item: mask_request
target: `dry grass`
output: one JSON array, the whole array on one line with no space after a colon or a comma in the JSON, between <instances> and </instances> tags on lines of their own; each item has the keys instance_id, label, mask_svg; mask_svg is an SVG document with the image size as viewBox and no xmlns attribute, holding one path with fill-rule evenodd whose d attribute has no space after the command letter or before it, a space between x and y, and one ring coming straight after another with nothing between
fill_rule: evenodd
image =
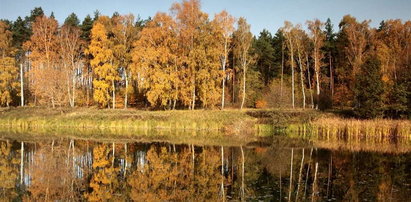
<instances>
[{"instance_id":1,"label":"dry grass","mask_svg":"<svg viewBox=\"0 0 411 202\"><path fill-rule=\"evenodd\" d=\"M312 122L311 139L316 146L331 149L340 150L340 149L352 151L371 151L380 152L399 153L411 151L411 121L407 120L397 120L383 119L365 120L334 118L321 118Z\"/></svg>"},{"instance_id":2,"label":"dry grass","mask_svg":"<svg viewBox=\"0 0 411 202\"><path fill-rule=\"evenodd\" d=\"M340 118L321 118L312 122L312 127L313 125L314 134L330 137L331 136L336 136L344 138L367 138L371 137L379 139L386 139L384 138L394 139L399 137L408 139L411 138L411 121L407 120L376 119L372 120L345 119Z\"/></svg>"},{"instance_id":3,"label":"dry grass","mask_svg":"<svg viewBox=\"0 0 411 202\"><path fill-rule=\"evenodd\" d=\"M148 111L132 109L125 110L121 109L114 110L90 108L73 108L54 109L28 107L26 108L17 108L0 111L0 127L27 130L42 130L46 129L50 130L65 129L93 129L106 130L110 129L119 130L150 130L154 129L163 130L194 130L217 131L242 131L253 126L257 119L248 115L244 111L234 110L198 110L190 111L186 110L166 111Z\"/></svg>"}]
</instances>

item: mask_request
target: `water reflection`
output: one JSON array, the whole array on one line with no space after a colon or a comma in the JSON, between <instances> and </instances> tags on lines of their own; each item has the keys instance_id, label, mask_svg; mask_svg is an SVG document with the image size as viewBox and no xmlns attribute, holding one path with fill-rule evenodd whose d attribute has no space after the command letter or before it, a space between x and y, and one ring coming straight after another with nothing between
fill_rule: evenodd
<instances>
[{"instance_id":1,"label":"water reflection","mask_svg":"<svg viewBox=\"0 0 411 202\"><path fill-rule=\"evenodd\" d=\"M17 141L9 139L0 141L0 197L6 201L18 200L29 201L54 201L58 200L71 201L127 201L131 200L142 201L223 201L234 200L238 201L259 200L286 201L318 201L329 200L362 201L366 200L377 201L407 201L411 192L410 183L411 153L396 154L369 152L360 152L342 151L305 147L290 142L296 141L290 139L288 145L282 143L288 140L274 141L269 144L251 144L247 146L232 147L224 146L202 146L154 142L150 143L126 142L101 142L85 140L59 139L44 141Z\"/></svg>"}]
</instances>

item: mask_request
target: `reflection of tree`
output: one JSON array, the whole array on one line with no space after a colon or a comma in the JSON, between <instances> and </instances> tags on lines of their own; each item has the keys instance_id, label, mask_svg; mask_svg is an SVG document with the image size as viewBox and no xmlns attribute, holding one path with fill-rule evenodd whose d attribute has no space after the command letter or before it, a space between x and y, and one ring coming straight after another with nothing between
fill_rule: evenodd
<instances>
[{"instance_id":1,"label":"reflection of tree","mask_svg":"<svg viewBox=\"0 0 411 202\"><path fill-rule=\"evenodd\" d=\"M17 195L15 187L18 174L18 168L17 166L19 162L19 160L15 158L11 155L11 149L12 145L8 142L0 142L0 192L1 196L0 198L4 199L4 201L13 201L11 200L17 196Z\"/></svg>"},{"instance_id":2,"label":"reflection of tree","mask_svg":"<svg viewBox=\"0 0 411 202\"><path fill-rule=\"evenodd\" d=\"M137 199L143 201L176 200L178 196L175 191L177 180L178 172L177 167L172 165L176 164L177 158L177 153L169 153L165 147L162 147L159 152L156 151L156 147L152 146L147 153L147 159L148 163L144 164L143 168L139 168L134 171L128 178L128 182L131 187L130 197L135 200Z\"/></svg>"},{"instance_id":3,"label":"reflection of tree","mask_svg":"<svg viewBox=\"0 0 411 202\"><path fill-rule=\"evenodd\" d=\"M192 154L192 148L184 148L177 153L162 147L158 149L153 145L147 153L147 164L142 168L136 168L128 178L128 183L131 187L130 197L135 200L148 201L179 201L183 200L193 201L206 199L213 201L219 200L219 195L221 178L220 167L220 154L218 150L210 148L203 148L202 152L196 151L195 164L195 169L193 173Z\"/></svg>"},{"instance_id":4,"label":"reflection of tree","mask_svg":"<svg viewBox=\"0 0 411 202\"><path fill-rule=\"evenodd\" d=\"M76 183L74 174L72 164L67 161L67 151L65 145L60 145L44 144L40 143L37 147L41 147L34 153L34 161L32 165L31 172L32 181L28 189L31 193L30 200L43 201L52 201L62 199L70 199L74 200L78 197L75 188Z\"/></svg>"},{"instance_id":5,"label":"reflection of tree","mask_svg":"<svg viewBox=\"0 0 411 202\"><path fill-rule=\"evenodd\" d=\"M117 169L113 167L112 160L113 157L109 158L108 154L110 150L107 145L101 145L94 147L93 152L93 171L91 179L89 183L90 188L92 189L90 193L86 193L85 196L89 201L102 201L110 199L113 199L113 194L115 193L115 189L117 185Z\"/></svg>"},{"instance_id":6,"label":"reflection of tree","mask_svg":"<svg viewBox=\"0 0 411 202\"><path fill-rule=\"evenodd\" d=\"M220 161L220 153L218 149L212 148L203 148L203 151L198 155L197 160L197 165L195 175L195 182L196 192L195 194L197 198L202 199L206 199L212 201L219 201L219 194L220 190L219 186L221 182Z\"/></svg>"},{"instance_id":7,"label":"reflection of tree","mask_svg":"<svg viewBox=\"0 0 411 202\"><path fill-rule=\"evenodd\" d=\"M194 147L190 145L171 145L159 143L151 144L141 143L115 144L115 159L113 168L113 152L112 143L104 145L98 142L77 140L70 143L66 141L35 144L24 142L25 155L24 161L25 180L28 192L20 192L26 195L19 199L17 188L21 145L0 142L0 197L8 201L26 199L30 201L51 201L55 200L72 201L88 200L93 201L129 201L126 197L139 201L222 201L222 186L228 200L278 200L282 197L283 202L289 194L290 163L293 156L293 169L292 199L302 201L336 199L336 200L357 201L369 200L374 201L407 201L410 193L409 187L411 176L409 169L411 165L411 154L395 155L367 152L332 151L321 149L305 149L298 147L239 147L209 147ZM242 189L246 193L242 197ZM89 151L93 150L93 156Z\"/></svg>"}]
</instances>

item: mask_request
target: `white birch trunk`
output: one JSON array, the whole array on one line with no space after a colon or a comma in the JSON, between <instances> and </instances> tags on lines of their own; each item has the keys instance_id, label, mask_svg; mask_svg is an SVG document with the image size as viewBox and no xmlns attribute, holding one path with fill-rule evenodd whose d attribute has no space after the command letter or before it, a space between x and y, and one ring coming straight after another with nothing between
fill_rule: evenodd
<instances>
[{"instance_id":1,"label":"white birch trunk","mask_svg":"<svg viewBox=\"0 0 411 202\"><path fill-rule=\"evenodd\" d=\"M20 64L20 86L21 90L20 88L21 92L20 92L21 94L21 106L24 106L24 77L23 70L23 66L24 65Z\"/></svg>"}]
</instances>

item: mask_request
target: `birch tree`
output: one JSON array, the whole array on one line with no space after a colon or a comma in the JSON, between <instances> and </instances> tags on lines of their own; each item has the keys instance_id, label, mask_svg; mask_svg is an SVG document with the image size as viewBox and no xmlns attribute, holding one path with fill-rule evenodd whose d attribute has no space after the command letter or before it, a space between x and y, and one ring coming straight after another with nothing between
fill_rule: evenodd
<instances>
[{"instance_id":1,"label":"birch tree","mask_svg":"<svg viewBox=\"0 0 411 202\"><path fill-rule=\"evenodd\" d=\"M63 82L66 81L65 75L59 65L59 46L57 33L58 31L58 25L55 19L43 15L36 18L32 25L33 31L33 35L29 38L31 39L24 44L25 49L31 52L29 58L31 61L31 67L29 71L30 77L30 91L34 94L35 98L40 104L50 102L53 108L58 104L62 105L63 102L66 95Z\"/></svg>"},{"instance_id":2,"label":"birch tree","mask_svg":"<svg viewBox=\"0 0 411 202\"><path fill-rule=\"evenodd\" d=\"M226 68L227 63L228 59L228 54L230 50L231 36L234 30L234 26L235 18L229 14L224 10L216 15L214 19L215 24L218 30L218 34L223 37L222 38L223 50L221 57L221 64L223 73L222 86L221 105L221 109L224 109L225 101L225 84L227 75Z\"/></svg>"},{"instance_id":3,"label":"birch tree","mask_svg":"<svg viewBox=\"0 0 411 202\"><path fill-rule=\"evenodd\" d=\"M291 72L292 94L292 107L295 108L295 84L294 69L295 64L294 57L295 53L294 38L292 33L293 29L293 26L291 22L285 20L283 29L282 30L286 39L288 48L290 53L289 54L290 58Z\"/></svg>"},{"instance_id":4,"label":"birch tree","mask_svg":"<svg viewBox=\"0 0 411 202\"><path fill-rule=\"evenodd\" d=\"M324 57L324 55L321 49L324 45L325 35L322 30L324 26L324 23L317 19L313 20L315 21L307 21L309 32L310 30L311 39L313 43L313 51L314 67L316 84L316 88L317 102L318 102L320 94L320 71L321 73L320 67L322 66L322 62L321 62ZM318 108L318 103L316 106L317 110Z\"/></svg>"},{"instance_id":5,"label":"birch tree","mask_svg":"<svg viewBox=\"0 0 411 202\"><path fill-rule=\"evenodd\" d=\"M82 60L81 60L83 44L84 44L80 37L81 33L79 28L69 25L64 25L61 29L59 33L59 39L61 56L62 60L63 68L67 75L67 90L69 101L70 106L73 107L75 106L76 88L76 81L77 73L79 70Z\"/></svg>"},{"instance_id":6,"label":"birch tree","mask_svg":"<svg viewBox=\"0 0 411 202\"><path fill-rule=\"evenodd\" d=\"M245 18L240 18L239 17L237 30L234 33L235 38L234 43L234 54L237 59L238 60L243 71L242 86L242 100L240 109L243 109L245 101L246 93L246 77L247 69L251 59L251 55L250 57L249 52L252 42L252 35L250 31L250 25L248 24L247 23Z\"/></svg>"},{"instance_id":7,"label":"birch tree","mask_svg":"<svg viewBox=\"0 0 411 202\"><path fill-rule=\"evenodd\" d=\"M112 43L107 37L108 32L106 28L102 23L98 21L94 25L91 32L91 41L86 53L91 55L94 57L90 61L91 66L95 75L93 80L94 90L93 98L97 102L102 106L110 107L109 103L110 97L112 100L112 107L115 108L115 81L119 78L117 69L113 66L114 57L112 47ZM112 96L110 96L110 84L111 88ZM104 16L103 18L108 18Z\"/></svg>"},{"instance_id":8,"label":"birch tree","mask_svg":"<svg viewBox=\"0 0 411 202\"><path fill-rule=\"evenodd\" d=\"M140 76L145 79L141 82L141 87L146 90L145 94L151 105L155 107L158 106L164 107L171 102L177 102L178 90L180 85L178 68L176 62L177 57L176 53L177 49L177 42L176 23L170 16L164 13L157 13L154 17L141 32L141 37L135 42L135 46L132 53L132 62L131 69L134 74L140 73Z\"/></svg>"},{"instance_id":9,"label":"birch tree","mask_svg":"<svg viewBox=\"0 0 411 202\"><path fill-rule=\"evenodd\" d=\"M115 65L121 69L123 74L123 80L125 81L124 104L124 108L127 108L128 104L129 85L129 81L131 76L130 68L129 68L131 61L131 53L133 42L137 40L138 29L135 26L134 19L135 21L134 15L130 14L129 15L117 16L113 18L114 24L113 29L114 37L113 42L114 40L114 49Z\"/></svg>"},{"instance_id":10,"label":"birch tree","mask_svg":"<svg viewBox=\"0 0 411 202\"><path fill-rule=\"evenodd\" d=\"M183 0L182 3L174 3L171 8L171 12L175 18L179 35L178 34L179 52L180 56L179 61L181 68L181 78L183 81L183 85L180 92L182 101L184 105L188 105L190 109L194 110L195 108L198 91L196 88L197 78L197 73L200 67L202 57L204 56L202 50L200 36L201 28L208 20L208 15L201 11L200 0Z\"/></svg>"}]
</instances>

